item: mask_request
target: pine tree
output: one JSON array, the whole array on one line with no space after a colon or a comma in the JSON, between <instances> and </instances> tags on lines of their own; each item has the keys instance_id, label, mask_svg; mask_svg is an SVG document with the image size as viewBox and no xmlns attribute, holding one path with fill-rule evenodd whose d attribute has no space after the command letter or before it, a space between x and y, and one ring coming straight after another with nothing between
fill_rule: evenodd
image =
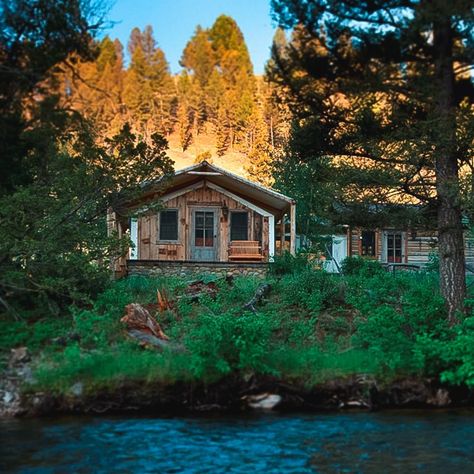
<instances>
[{"instance_id":1,"label":"pine tree","mask_svg":"<svg viewBox=\"0 0 474 474\"><path fill-rule=\"evenodd\" d=\"M223 153L228 147L232 147L236 144L245 144L246 131L254 108L255 81L253 74L253 69L247 47L239 27L233 19L222 14L216 20L208 33L215 53L216 66L221 76L225 91L217 113L218 119L223 119L224 122L219 121L217 132L219 144L219 153Z\"/></svg>"},{"instance_id":2,"label":"pine tree","mask_svg":"<svg viewBox=\"0 0 474 474\"><path fill-rule=\"evenodd\" d=\"M273 0L272 6L281 25L295 27L291 48L287 48L284 57L274 50L273 78L290 89L296 118L292 155L307 166L332 160L333 176L338 177L343 190L359 190L358 194L374 202L387 202L389 196L398 193L399 198L426 205L426 209L436 209L440 261L440 290L446 301L450 321L456 321L456 312L462 309L466 293L461 201L459 191L459 167L473 159L466 143L472 140L472 132L462 138L458 125L465 113L462 102L474 99L472 81L456 76L457 71L473 66L470 36L474 23L472 2L460 1L404 2L379 0L367 2L306 0L299 1Z\"/></svg>"},{"instance_id":3,"label":"pine tree","mask_svg":"<svg viewBox=\"0 0 474 474\"><path fill-rule=\"evenodd\" d=\"M264 103L262 103L255 110L251 118L252 127L250 131L250 150L247 156L247 163L245 170L251 179L264 185L270 186L272 183L272 159L271 155L272 151L269 141L269 129L267 124L264 119L263 110Z\"/></svg>"},{"instance_id":4,"label":"pine tree","mask_svg":"<svg viewBox=\"0 0 474 474\"><path fill-rule=\"evenodd\" d=\"M58 76L63 85L63 97L64 103L93 121L103 137L113 135L123 126L125 119L122 108L123 82L123 66L122 45L118 40L112 41L107 35L101 42L96 45L97 57L94 61L83 61L75 57L70 57L70 68L65 69L63 73Z\"/></svg>"},{"instance_id":5,"label":"pine tree","mask_svg":"<svg viewBox=\"0 0 474 474\"><path fill-rule=\"evenodd\" d=\"M190 73L192 73L195 78L203 89L207 86L211 75L216 65L215 53L209 35L209 31L204 29L198 25L193 36L189 41L184 50L180 62L181 66L185 68Z\"/></svg>"},{"instance_id":6,"label":"pine tree","mask_svg":"<svg viewBox=\"0 0 474 474\"><path fill-rule=\"evenodd\" d=\"M174 97L174 87L166 58L163 51L156 46L151 26L147 26L143 32L135 28L132 32L128 46L128 50L132 54L130 66L126 73L124 89L124 101L128 111L129 120L138 132L149 138L156 131L167 134L171 132L174 119L172 115L172 105Z\"/></svg>"}]
</instances>

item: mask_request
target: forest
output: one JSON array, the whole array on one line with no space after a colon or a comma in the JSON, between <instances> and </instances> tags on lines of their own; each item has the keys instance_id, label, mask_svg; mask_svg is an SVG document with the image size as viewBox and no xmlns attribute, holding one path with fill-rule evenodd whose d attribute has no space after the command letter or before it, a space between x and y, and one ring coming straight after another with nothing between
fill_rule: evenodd
<instances>
[{"instance_id":1,"label":"forest","mask_svg":"<svg viewBox=\"0 0 474 474\"><path fill-rule=\"evenodd\" d=\"M463 236L472 234L474 150L474 6L472 0L413 2L407 0L369 1L271 0L272 14L277 27L263 77L255 75L243 34L233 18L221 14L208 29L198 25L181 54L181 72L173 75L152 25L131 30L127 46L103 34L108 12L84 0L16 0L1 2L0 29L0 370L7 369L10 349L27 346L33 358L34 377L26 392L49 391L69 400L70 388L80 380L89 394L131 382L152 386L162 383L210 383L233 377L246 383L251 376L290 381L302 388L335 378L364 374L388 384L401 377L429 380L445 386L474 387L474 333L472 321L472 277L466 276ZM260 285L252 278L213 281L217 293L193 300L186 297L187 280L133 279L111 281L110 262L130 245L129 236L107 235L106 216L109 209L124 211L126 203L140 195L142 182L161 184L175 171L169 144L175 142L183 153L204 136L209 144L192 159L224 162L232 151L245 155L245 174L296 199L298 231L314 243L295 257L282 254L270 267L267 282L273 292L255 311L241 308ZM348 258L340 275L328 275L312 258L325 252L320 239L349 225L381 226L388 222L408 228L435 228L439 250L427 267L416 274L389 274L377 262ZM158 288L176 303L155 314L168 337L184 351L157 351L128 340L119 321L127 304L154 305Z\"/></svg>"},{"instance_id":2,"label":"forest","mask_svg":"<svg viewBox=\"0 0 474 474\"><path fill-rule=\"evenodd\" d=\"M142 29L132 29L125 51L119 40L113 40L107 36L94 44L95 60L82 60L74 55L67 59L67 68L58 76L64 105L77 111L92 121L104 137L111 136L128 123L134 133L147 140L157 132L177 144L183 153L200 137L206 138L209 146L193 157L198 160L208 155L212 160L212 153L219 157L233 151L244 154L246 161L246 172L263 183L271 180L269 163L273 151L282 147L289 133L289 110L278 98L277 89L264 77L255 75L244 38L236 22L230 16L220 15L208 30L198 25L183 50L180 62L183 71L176 75L171 74L165 52L159 48L151 24Z\"/></svg>"}]
</instances>

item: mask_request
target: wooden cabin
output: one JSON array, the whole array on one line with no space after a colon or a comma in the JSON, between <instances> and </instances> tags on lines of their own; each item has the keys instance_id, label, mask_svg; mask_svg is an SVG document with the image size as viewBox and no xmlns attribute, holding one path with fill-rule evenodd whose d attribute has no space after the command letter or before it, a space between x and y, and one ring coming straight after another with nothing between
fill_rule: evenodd
<instances>
[{"instance_id":1,"label":"wooden cabin","mask_svg":"<svg viewBox=\"0 0 474 474\"><path fill-rule=\"evenodd\" d=\"M295 228L295 201L289 197L205 162L178 171L166 185L144 186L144 192L139 202L130 205L137 210L137 218L122 217L110 210L108 217L108 232L116 231L119 235L128 232L134 245L126 256L119 257L114 263L115 272L125 273L128 262L135 260L153 262L160 266L167 262L208 262L267 263L274 256L277 248L285 249L285 234L284 227L288 215L290 222L290 236L288 250L295 254L296 237ZM153 209L156 202L160 202L159 211L147 211L147 207ZM276 227L280 228L281 240L276 244Z\"/></svg>"},{"instance_id":2,"label":"wooden cabin","mask_svg":"<svg viewBox=\"0 0 474 474\"><path fill-rule=\"evenodd\" d=\"M419 268L426 266L429 262L430 256L438 251L437 234L434 230L419 229L381 228L370 229L360 227L356 228L348 227L345 235L332 236L332 255L336 261L328 261L327 270L337 272L341 261L348 256L360 256L365 258L377 260L383 264L393 268L398 266L403 267L409 266ZM464 238L466 263L474 267L474 240L466 233Z\"/></svg>"}]
</instances>

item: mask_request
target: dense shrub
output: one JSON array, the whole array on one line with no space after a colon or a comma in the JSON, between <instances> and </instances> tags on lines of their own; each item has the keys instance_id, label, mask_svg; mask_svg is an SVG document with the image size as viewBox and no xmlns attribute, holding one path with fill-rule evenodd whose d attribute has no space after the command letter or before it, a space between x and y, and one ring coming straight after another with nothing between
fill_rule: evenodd
<instances>
[{"instance_id":1,"label":"dense shrub","mask_svg":"<svg viewBox=\"0 0 474 474\"><path fill-rule=\"evenodd\" d=\"M359 275L369 277L382 273L384 270L380 263L378 261L360 257L356 256L357 257L348 257L343 260L341 264L341 270L343 274L348 275Z\"/></svg>"},{"instance_id":2,"label":"dense shrub","mask_svg":"<svg viewBox=\"0 0 474 474\"><path fill-rule=\"evenodd\" d=\"M310 254L303 252L297 253L294 257L290 252L285 252L281 255L274 256L274 260L269 267L271 275L278 276L289 274L297 273L305 270L311 267L310 260Z\"/></svg>"},{"instance_id":3,"label":"dense shrub","mask_svg":"<svg viewBox=\"0 0 474 474\"><path fill-rule=\"evenodd\" d=\"M32 325L22 322L11 322L0 337L0 345L6 350L13 345L27 345L42 353L37 371L38 382L42 387L66 390L78 380L85 381L90 388L118 383L124 380L159 381L192 380L211 381L230 374L272 374L311 385L322 380L347 374L366 373L388 378L404 375L439 377L445 382L474 384L474 319L466 318L456 327L448 327L443 300L438 291L436 273L387 273L371 263L357 261L346 275L332 275L305 265L270 281L273 289L265 302L257 308L256 313L244 309L244 305L252 296L261 281L250 277L238 278L231 284L222 279L215 280L218 290L216 297L202 296L197 302L185 295L186 280L136 277L115 282L100 295L91 308L72 308L72 317L42 321ZM175 301L175 309L155 315L172 341L186 348L183 352L145 350L126 337L119 322L125 305L131 302L147 304L156 302L156 292L158 288ZM71 331L79 335L80 341L64 348L49 344L51 338Z\"/></svg>"},{"instance_id":4,"label":"dense shrub","mask_svg":"<svg viewBox=\"0 0 474 474\"><path fill-rule=\"evenodd\" d=\"M285 276L281 281L278 286L283 302L289 305L295 305L307 310L313 315L317 315L323 309L335 304L341 290L340 285L336 277L322 270L317 270L305 269L305 270Z\"/></svg>"}]
</instances>

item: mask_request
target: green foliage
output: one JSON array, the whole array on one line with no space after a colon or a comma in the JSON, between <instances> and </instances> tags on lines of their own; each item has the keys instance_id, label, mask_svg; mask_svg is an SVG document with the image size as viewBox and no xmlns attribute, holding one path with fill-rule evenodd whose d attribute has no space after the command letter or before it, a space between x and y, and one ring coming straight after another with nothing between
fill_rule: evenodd
<instances>
[{"instance_id":1,"label":"green foliage","mask_svg":"<svg viewBox=\"0 0 474 474\"><path fill-rule=\"evenodd\" d=\"M318 315L320 311L334 305L339 294L339 286L335 276L329 274L322 270L315 270L308 269L285 276L279 283L282 300L289 305L295 305L308 311L312 315Z\"/></svg>"},{"instance_id":2,"label":"green foliage","mask_svg":"<svg viewBox=\"0 0 474 474\"><path fill-rule=\"evenodd\" d=\"M280 34L272 49L272 59L267 66L267 77L283 92L282 97L293 113L293 128L287 150L276 164L275 175L278 187L298 200L301 232L313 236L312 216L316 215L335 224L382 228L386 225L379 217L384 216L392 226L419 226L439 229L440 288L449 306L447 317L454 322L466 296L461 186L466 186L464 206L470 208L472 178L461 179L459 170L468 169L474 156L472 146L474 134L472 107L474 96L473 76L462 72L472 70L474 46L471 33L474 27L474 4L463 0L423 2L367 2L312 0L272 0L273 13L280 26L291 30L291 40L287 45ZM413 202L418 203L414 218L413 213ZM431 180L418 179L422 176L431 176Z\"/></svg>"},{"instance_id":3,"label":"green foliage","mask_svg":"<svg viewBox=\"0 0 474 474\"><path fill-rule=\"evenodd\" d=\"M369 277L379 274L383 273L384 269L378 261L364 258L360 257L348 257L343 260L341 266L341 270L343 274L348 275L359 275Z\"/></svg>"},{"instance_id":4,"label":"green foliage","mask_svg":"<svg viewBox=\"0 0 474 474\"><path fill-rule=\"evenodd\" d=\"M453 384L466 384L472 388L474 385L474 319L471 317L464 320L460 326L453 330L455 337L447 344L440 341L428 341L434 343L435 351L435 356L439 357L444 363L444 370L441 374L441 381Z\"/></svg>"},{"instance_id":5,"label":"green foliage","mask_svg":"<svg viewBox=\"0 0 474 474\"><path fill-rule=\"evenodd\" d=\"M308 255L305 253L298 253L294 256L289 252L285 252L281 255L276 255L273 262L271 263L269 268L272 275L277 276L299 272L306 269L310 267L310 263L308 259Z\"/></svg>"},{"instance_id":6,"label":"green foliage","mask_svg":"<svg viewBox=\"0 0 474 474\"><path fill-rule=\"evenodd\" d=\"M48 346L54 338L65 336L71 327L71 318L51 318L32 321L25 320L15 321L0 317L0 354L6 352L15 347L26 346L33 351L38 351Z\"/></svg>"},{"instance_id":7,"label":"green foliage","mask_svg":"<svg viewBox=\"0 0 474 474\"><path fill-rule=\"evenodd\" d=\"M370 277L357 275L347 285L347 302L351 304L358 313L356 320L356 331L353 337L354 346L368 350L379 360L384 361L383 366L393 373L404 371L408 373L431 373L432 369L427 358L420 357L421 349L418 345L418 339L426 336L433 338L443 337L447 329L446 308L437 288L435 279L429 274L398 274L382 273Z\"/></svg>"},{"instance_id":8,"label":"green foliage","mask_svg":"<svg viewBox=\"0 0 474 474\"><path fill-rule=\"evenodd\" d=\"M215 297L201 296L197 302L186 295L185 290L188 282L184 279L134 277L115 282L101 294L90 308L72 308L72 318L39 321L30 325L22 322L5 324L0 341L2 349L25 344L40 355L35 373L39 387L67 392L74 383L82 380L88 390L136 381L145 385L153 382L198 381L211 382L230 375L270 374L310 386L327 379L354 374L372 374L381 380L410 375L436 377L447 383L474 385L474 326L470 318L465 318L458 327L447 325L445 305L437 290L436 274L428 273L406 273L372 272L361 266L351 274L340 276L305 267L293 270L270 282L273 288L268 298L254 313L243 309L243 305L252 297L261 280L254 278L236 278L231 286L225 279L213 279L219 290ZM184 352L145 350L125 336L119 322L126 304L133 302L145 304L155 303L157 287L176 302L175 310L154 315L172 341L185 347ZM79 342L69 344L65 350L51 343L52 338L70 333L79 335Z\"/></svg>"},{"instance_id":9,"label":"green foliage","mask_svg":"<svg viewBox=\"0 0 474 474\"><path fill-rule=\"evenodd\" d=\"M110 207L125 219L124 203L142 193L141 181L153 183L173 172L172 161L164 154L168 143L161 135L149 134L147 142L140 140L125 123L117 133L105 138L99 137L93 123L86 120L62 100L65 93L61 85L67 61L76 62L97 57L95 72L103 83L114 82L113 69L121 66L121 49L107 37L94 49L91 34L96 33L102 23L101 12L87 2L75 1L65 2L43 1L38 4L22 0L3 5L0 11L1 68L5 71L0 86L0 154L2 158L2 169L0 173L0 304L2 309L25 317L61 314L72 302L85 305L106 287L109 276L109 263L114 256L122 254L128 241L128 237L108 236L105 223L107 211ZM164 59L153 54L152 58L154 78L163 68ZM67 93L73 102L72 80ZM3 157L8 157L7 165L4 169ZM152 41L148 34L145 43Z\"/></svg>"}]
</instances>

